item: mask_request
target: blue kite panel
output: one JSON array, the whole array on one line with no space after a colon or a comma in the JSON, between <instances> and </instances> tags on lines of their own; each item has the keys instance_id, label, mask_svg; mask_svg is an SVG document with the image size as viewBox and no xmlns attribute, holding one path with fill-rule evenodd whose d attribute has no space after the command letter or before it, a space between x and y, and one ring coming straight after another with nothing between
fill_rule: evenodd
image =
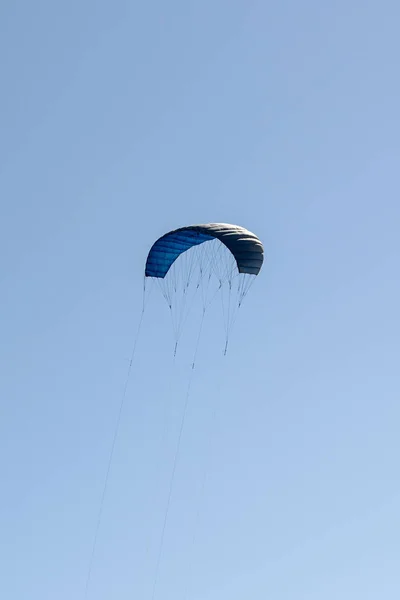
<instances>
[{"instance_id":1,"label":"blue kite panel","mask_svg":"<svg viewBox=\"0 0 400 600\"><path fill-rule=\"evenodd\" d=\"M215 239L215 237L201 232L197 230L183 230L170 233L162 237L155 243L151 249L147 259L145 275L148 277L153 277L164 278L175 260L183 253L192 247L199 245L207 241Z\"/></svg>"}]
</instances>

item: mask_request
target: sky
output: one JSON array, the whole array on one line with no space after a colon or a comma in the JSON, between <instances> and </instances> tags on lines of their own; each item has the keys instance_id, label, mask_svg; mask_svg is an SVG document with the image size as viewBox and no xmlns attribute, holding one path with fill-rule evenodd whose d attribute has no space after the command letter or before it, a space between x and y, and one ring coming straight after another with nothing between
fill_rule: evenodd
<instances>
[{"instance_id":1,"label":"sky","mask_svg":"<svg viewBox=\"0 0 400 600\"><path fill-rule=\"evenodd\" d=\"M191 353L185 349L173 362L171 323L163 298L154 291L146 307L112 463L87 600L199 600L337 600L397 600L400 595L400 464L399 277L400 239L399 3L394 0L345 2L233 0L149 2L74 0L68 2L4 0L0 8L1 89L0 100L0 314L0 596L12 600L83 600L105 473L134 338L141 310L144 262L151 244L167 230L194 223L235 222L255 232L265 244L266 261L241 310L226 358L222 354L221 314L215 307L207 316L191 387L154 598L152 593L174 454L190 371ZM198 324L194 316L186 326L187 345L195 337Z\"/></svg>"}]
</instances>

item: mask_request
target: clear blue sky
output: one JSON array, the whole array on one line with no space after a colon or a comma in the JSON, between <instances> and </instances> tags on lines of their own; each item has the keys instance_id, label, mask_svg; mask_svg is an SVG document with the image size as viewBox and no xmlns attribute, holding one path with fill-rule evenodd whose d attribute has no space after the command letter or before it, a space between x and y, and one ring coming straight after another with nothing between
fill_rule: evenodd
<instances>
[{"instance_id":1,"label":"clear blue sky","mask_svg":"<svg viewBox=\"0 0 400 600\"><path fill-rule=\"evenodd\" d=\"M220 221L242 224L262 237L268 254L265 267L246 300L226 361L221 356L218 313L211 313L195 374L161 563L157 600L397 600L400 596L400 377L399 360L400 156L399 3L394 0L348 2L221 0L150 2L75 0L67 2L2 1L0 11L1 92L0 96L1 310L0 351L0 597L9 600L82 600L107 459L140 306L144 259L153 240L171 228L197 222ZM183 357L172 367L170 323L161 297L152 296L137 354L112 469L92 577L89 599L150 599L169 475L188 371ZM208 475L202 498L199 490L204 471Z\"/></svg>"}]
</instances>

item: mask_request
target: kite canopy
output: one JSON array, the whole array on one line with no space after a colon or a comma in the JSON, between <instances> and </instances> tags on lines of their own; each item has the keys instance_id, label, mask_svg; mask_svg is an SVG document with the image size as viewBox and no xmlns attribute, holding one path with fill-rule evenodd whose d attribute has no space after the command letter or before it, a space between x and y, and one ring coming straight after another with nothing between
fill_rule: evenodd
<instances>
[{"instance_id":1,"label":"kite canopy","mask_svg":"<svg viewBox=\"0 0 400 600\"><path fill-rule=\"evenodd\" d=\"M145 273L146 277L164 278L175 261L180 255L193 247L216 239L223 243L233 255L239 273L253 275L258 275L263 263L263 245L257 236L244 228L239 226L221 223L210 223L212 224L194 225L177 229L170 232L159 238L152 247L147 257Z\"/></svg>"}]
</instances>

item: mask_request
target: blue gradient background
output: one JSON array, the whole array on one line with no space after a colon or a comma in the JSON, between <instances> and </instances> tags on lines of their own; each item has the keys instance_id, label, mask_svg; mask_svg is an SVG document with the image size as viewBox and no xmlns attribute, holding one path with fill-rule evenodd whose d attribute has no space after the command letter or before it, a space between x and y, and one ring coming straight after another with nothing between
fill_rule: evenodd
<instances>
[{"instance_id":1,"label":"blue gradient background","mask_svg":"<svg viewBox=\"0 0 400 600\"><path fill-rule=\"evenodd\" d=\"M0 351L0 596L9 600L67 600L83 598L100 496L134 331L140 314L143 269L147 251L155 238L172 228L208 220L238 223L257 233L265 243L268 259L242 310L226 360L221 356L219 312L211 310L201 343L175 481L156 594L157 600L356 600L400 598L399 357L400 157L399 4L393 0L352 2L219 0L134 3L85 0L65 2L3 1L0 10L1 92L0 98L1 308ZM161 297L153 294L146 313L111 472L88 597L96 600L150 598L173 456L191 358L183 352L172 366L170 322ZM188 340L198 330L195 318L187 327Z\"/></svg>"}]
</instances>

